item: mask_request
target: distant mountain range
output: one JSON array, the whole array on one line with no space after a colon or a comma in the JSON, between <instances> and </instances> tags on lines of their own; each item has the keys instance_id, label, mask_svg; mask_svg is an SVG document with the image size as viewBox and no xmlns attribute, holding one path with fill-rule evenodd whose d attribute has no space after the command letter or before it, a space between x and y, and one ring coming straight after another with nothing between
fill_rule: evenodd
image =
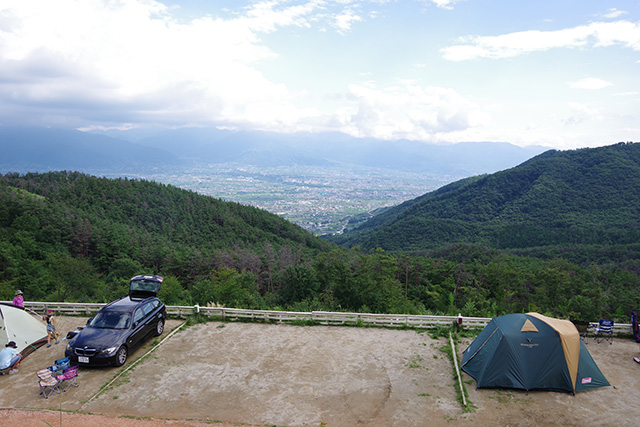
<instances>
[{"instance_id":1,"label":"distant mountain range","mask_svg":"<svg viewBox=\"0 0 640 427\"><path fill-rule=\"evenodd\" d=\"M78 131L53 128L28 128L0 126L0 172L42 172L64 170L107 172L118 172L143 168L158 168L183 164L180 158L168 152L119 139Z\"/></svg>"},{"instance_id":2,"label":"distant mountain range","mask_svg":"<svg viewBox=\"0 0 640 427\"><path fill-rule=\"evenodd\" d=\"M451 183L436 190L387 210L354 229L331 239L337 243L349 246L359 245L365 249L380 248L388 250L421 250L440 247L452 243L473 243L499 248L527 248L558 245L593 244L599 245L638 244L640 240L640 143L620 143L615 145L597 148L563 151L550 150L531 159L516 167L488 175L476 176Z\"/></svg>"},{"instance_id":3,"label":"distant mountain range","mask_svg":"<svg viewBox=\"0 0 640 427\"><path fill-rule=\"evenodd\" d=\"M95 174L126 174L132 171L139 175L145 170L161 170L184 171L196 165L223 163L269 167L278 166L332 166L338 168L353 165L445 176L463 177L493 172L512 167L546 150L539 146L522 148L508 143L492 142L472 142L449 145L437 145L404 140L392 141L353 138L343 134L331 133L319 134L301 133L289 135L272 133L222 130L211 128L186 128L153 132L137 130L104 132L100 134L53 128L27 128L0 126L0 172L40 172L56 170L75 170Z\"/></svg>"}]
</instances>

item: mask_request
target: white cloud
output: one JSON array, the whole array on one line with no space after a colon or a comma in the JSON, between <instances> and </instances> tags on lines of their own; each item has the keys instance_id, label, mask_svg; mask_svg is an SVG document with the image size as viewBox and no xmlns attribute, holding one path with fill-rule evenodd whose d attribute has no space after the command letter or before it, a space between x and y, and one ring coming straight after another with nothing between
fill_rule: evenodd
<instances>
[{"instance_id":1,"label":"white cloud","mask_svg":"<svg viewBox=\"0 0 640 427\"><path fill-rule=\"evenodd\" d=\"M288 6L286 2L268 1L260 1L247 8L247 23L249 28L259 32L273 32L279 27L293 26L304 27L311 27L309 17L315 10L322 9L321 1L310 1L304 4ZM281 4L287 5L282 8Z\"/></svg>"},{"instance_id":2,"label":"white cloud","mask_svg":"<svg viewBox=\"0 0 640 427\"><path fill-rule=\"evenodd\" d=\"M434 4L438 7L443 9L447 9L449 10L453 9L453 5L459 1L461 0L427 0L430 2Z\"/></svg>"},{"instance_id":3,"label":"white cloud","mask_svg":"<svg viewBox=\"0 0 640 427\"><path fill-rule=\"evenodd\" d=\"M566 29L551 31L530 30L505 34L497 36L468 36L460 39L459 44L441 49L444 58L453 61L461 61L482 58L507 58L538 51L544 51L555 48L582 48L590 46L597 47L619 45L640 51L640 24L627 21L617 21L615 22L598 22Z\"/></svg>"},{"instance_id":4,"label":"white cloud","mask_svg":"<svg viewBox=\"0 0 640 427\"><path fill-rule=\"evenodd\" d=\"M359 4L345 0L329 11L326 2L313 0L297 4L275 1L259 1L227 17L206 16L192 21L178 21L165 6L152 0L105 2L98 0L15 0L0 6L0 76L7 80L23 79L22 85L0 83L0 99L12 99L35 110L48 108L48 117L63 117L83 128L122 128L134 123L183 125L212 123L225 126L243 126L274 131L323 130L330 128L360 136L387 138L429 138L449 132L459 132L486 122L489 115L453 90L435 87L422 87L409 79L392 88L377 89L375 84L351 84L339 100L315 102L306 92L294 93L284 84L269 79L259 71L258 64L276 58L278 54L263 43L263 35L288 27L308 28L321 20L334 26L339 33L348 32L353 24L365 19L355 11Z\"/></svg>"},{"instance_id":5,"label":"white cloud","mask_svg":"<svg viewBox=\"0 0 640 427\"><path fill-rule=\"evenodd\" d=\"M351 27L354 22L359 22L364 19L360 16L356 15L353 10L346 10L336 16L334 25L337 29L340 34L344 34L351 30Z\"/></svg>"},{"instance_id":6,"label":"white cloud","mask_svg":"<svg viewBox=\"0 0 640 427\"><path fill-rule=\"evenodd\" d=\"M228 19L207 16L187 22L178 22L163 4L150 0L103 2L98 0L16 0L0 2L0 100L30 104L35 108L47 104L81 120L96 120L86 108L71 112L78 104L95 104L93 108L106 110L109 104L118 104L121 117L111 113L111 120L138 120L152 123L164 120L214 121L223 122L246 119L243 114L259 117L258 122L271 122L278 113L288 117L292 114L292 95L284 85L269 80L258 70L257 64L278 56L262 42L261 35L286 26L305 27L309 25L308 17L321 8L321 2L311 1L298 5L280 4L276 2L259 2ZM103 120L108 120L109 114L103 114Z\"/></svg>"},{"instance_id":7,"label":"white cloud","mask_svg":"<svg viewBox=\"0 0 640 427\"><path fill-rule=\"evenodd\" d=\"M560 100L553 119L528 105L539 95L523 87L521 96L512 101L512 73L528 73L528 69L499 70L500 86L489 86L496 80L490 65L471 74L488 86L471 82L456 64L433 60L433 46L443 46L451 27L442 35L437 28L427 28L421 19L406 23L406 4L388 0L250 0L226 5L236 9L209 9L216 12L193 19L178 14L181 9L150 0L0 0L0 124L29 119L36 124L61 124L84 128L126 128L149 125L170 126L207 125L280 131L343 131L355 136L449 142L476 140L509 140L517 143L566 138L558 129L569 129L582 139L596 139L592 128L583 132L574 123L590 126L588 111L575 107L568 111ZM640 50L640 23L618 21L596 23L555 31L524 31L494 36L468 36L441 52L448 59L454 61L478 58L502 58L555 48L589 48L617 46ZM630 129L635 118L613 121L615 107L624 112L637 110L636 96L617 97L616 103L598 98L592 100L606 118L597 124L607 139L612 130ZM418 45L416 23L430 41L417 49L386 50L392 39L381 40L393 28L396 46ZM433 5L433 15L458 23L455 13L436 12L435 6L448 10L459 4L454 0L421 0ZM567 83L576 88L601 88L612 84L598 78ZM638 92L622 75L616 78L616 91L622 95ZM522 116L541 126L533 132L525 131ZM372 35L370 25L358 25L374 18L381 21ZM535 76L541 86L547 76ZM523 25L516 16L512 26ZM387 55L376 55L378 46ZM407 31L397 25L400 17ZM622 140L638 138L615 135ZM621 12L609 10L610 17ZM449 85L456 90L438 86Z\"/></svg>"},{"instance_id":8,"label":"white cloud","mask_svg":"<svg viewBox=\"0 0 640 427\"><path fill-rule=\"evenodd\" d=\"M584 104L578 103L567 103L570 110L570 115L564 120L565 124L570 125L575 125L580 124L586 122L593 122L602 120L603 118L599 110Z\"/></svg>"},{"instance_id":9,"label":"white cloud","mask_svg":"<svg viewBox=\"0 0 640 427\"><path fill-rule=\"evenodd\" d=\"M604 88L612 85L612 83L598 78L585 78L569 84L570 88L583 89L596 90Z\"/></svg>"},{"instance_id":10,"label":"white cloud","mask_svg":"<svg viewBox=\"0 0 640 427\"><path fill-rule=\"evenodd\" d=\"M614 96L619 96L623 97L630 96L637 97L635 96L640 96L640 92L636 91L629 91L631 92L626 92L614 94Z\"/></svg>"},{"instance_id":11,"label":"white cloud","mask_svg":"<svg viewBox=\"0 0 640 427\"><path fill-rule=\"evenodd\" d=\"M381 89L370 86L354 85L349 86L348 99L355 109L346 110L338 121L349 134L359 137L373 137L385 139L398 139L402 138L432 140L437 139L441 134L466 130L469 128L484 125L491 119L488 113L453 90L437 87L424 87L410 83Z\"/></svg>"},{"instance_id":12,"label":"white cloud","mask_svg":"<svg viewBox=\"0 0 640 427\"><path fill-rule=\"evenodd\" d=\"M624 15L628 14L628 12L620 10L616 8L610 8L612 9L608 9L606 13L602 15L603 17L611 19L614 19Z\"/></svg>"}]
</instances>

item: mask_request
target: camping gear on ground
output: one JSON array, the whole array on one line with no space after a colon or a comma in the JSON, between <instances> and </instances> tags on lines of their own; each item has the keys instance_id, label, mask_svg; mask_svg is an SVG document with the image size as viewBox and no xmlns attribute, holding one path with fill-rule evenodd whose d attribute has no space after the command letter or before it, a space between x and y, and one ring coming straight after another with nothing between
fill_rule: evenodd
<instances>
[{"instance_id":1,"label":"camping gear on ground","mask_svg":"<svg viewBox=\"0 0 640 427\"><path fill-rule=\"evenodd\" d=\"M596 327L595 326L594 332L595 338L597 343L608 340L611 345L612 343L613 331L614 325L614 321L612 320L601 319Z\"/></svg>"},{"instance_id":2,"label":"camping gear on ground","mask_svg":"<svg viewBox=\"0 0 640 427\"><path fill-rule=\"evenodd\" d=\"M535 313L495 316L464 352L461 368L477 381L477 388L511 388L529 390L545 390L571 392L572 393L610 385L595 363L581 339L577 330L570 321L551 318Z\"/></svg>"},{"instance_id":3,"label":"camping gear on ground","mask_svg":"<svg viewBox=\"0 0 640 427\"><path fill-rule=\"evenodd\" d=\"M70 340L78 334L83 328L84 330L84 326L81 326L72 331L69 331L64 339L66 340Z\"/></svg>"},{"instance_id":4,"label":"camping gear on ground","mask_svg":"<svg viewBox=\"0 0 640 427\"><path fill-rule=\"evenodd\" d=\"M26 357L37 348L47 343L47 335L46 326L39 318L20 308L14 306L10 304L0 303L0 348L4 347L9 341L15 341L22 356Z\"/></svg>"},{"instance_id":5,"label":"camping gear on ground","mask_svg":"<svg viewBox=\"0 0 640 427\"><path fill-rule=\"evenodd\" d=\"M595 337L594 332L595 334L595 329L599 324L596 322L589 322L588 329L583 333L581 333L579 328L578 330L580 333L581 339L585 342L583 343L588 344L588 340L589 334L590 333Z\"/></svg>"},{"instance_id":6,"label":"camping gear on ground","mask_svg":"<svg viewBox=\"0 0 640 427\"><path fill-rule=\"evenodd\" d=\"M632 313L631 319L633 334L634 338L636 342L640 343L640 333L638 323L638 318L637 314L634 310Z\"/></svg>"},{"instance_id":7,"label":"camping gear on ground","mask_svg":"<svg viewBox=\"0 0 640 427\"><path fill-rule=\"evenodd\" d=\"M38 383L40 387L40 393L47 399L51 394L55 392L60 394L59 380L55 377L53 375L52 371L48 368L44 368L36 372L38 379Z\"/></svg>"},{"instance_id":8,"label":"camping gear on ground","mask_svg":"<svg viewBox=\"0 0 640 427\"><path fill-rule=\"evenodd\" d=\"M64 357L55 361L53 365L36 372L40 387L40 392L46 399L53 392L67 391L71 386L78 387L77 379L78 375L78 365L70 366L70 357Z\"/></svg>"},{"instance_id":9,"label":"camping gear on ground","mask_svg":"<svg viewBox=\"0 0 640 427\"><path fill-rule=\"evenodd\" d=\"M588 331L590 327L591 326L589 322L572 322L575 326L582 340L586 342L588 341Z\"/></svg>"},{"instance_id":10,"label":"camping gear on ground","mask_svg":"<svg viewBox=\"0 0 640 427\"><path fill-rule=\"evenodd\" d=\"M70 367L70 359L69 357L65 357L55 361L53 365L49 368L53 371L55 375L61 374L62 372Z\"/></svg>"}]
</instances>

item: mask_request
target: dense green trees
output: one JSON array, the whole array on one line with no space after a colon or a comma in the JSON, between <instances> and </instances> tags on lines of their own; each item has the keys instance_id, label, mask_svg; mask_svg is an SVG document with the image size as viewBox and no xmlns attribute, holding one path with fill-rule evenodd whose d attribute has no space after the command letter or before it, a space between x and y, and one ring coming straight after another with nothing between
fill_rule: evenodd
<instances>
[{"instance_id":1,"label":"dense green trees","mask_svg":"<svg viewBox=\"0 0 640 427\"><path fill-rule=\"evenodd\" d=\"M334 242L347 246L360 246L366 249L381 248L394 251L433 249L449 243L472 243L503 249L534 248L553 245L626 245L640 243L640 191L640 143L622 143L605 147L567 151L548 151L514 168L489 175L474 177L456 182L390 209L341 236L331 237Z\"/></svg>"},{"instance_id":2,"label":"dense green trees","mask_svg":"<svg viewBox=\"0 0 640 427\"><path fill-rule=\"evenodd\" d=\"M418 252L386 252L382 250L343 249L314 237L298 227L259 209L213 199L180 189L151 182L122 179L111 180L74 173L58 172L46 174L0 175L0 299L11 300L16 289L22 289L29 300L106 302L127 292L128 278L140 273L156 273L165 277L160 296L169 305L215 304L256 309L325 310L425 314L431 313L462 314L469 316L492 316L510 312L537 311L555 316L595 320L602 314L626 320L630 311L640 308L640 244L556 245L507 251L468 243L449 244ZM515 228L511 234L530 231Z\"/></svg>"}]
</instances>

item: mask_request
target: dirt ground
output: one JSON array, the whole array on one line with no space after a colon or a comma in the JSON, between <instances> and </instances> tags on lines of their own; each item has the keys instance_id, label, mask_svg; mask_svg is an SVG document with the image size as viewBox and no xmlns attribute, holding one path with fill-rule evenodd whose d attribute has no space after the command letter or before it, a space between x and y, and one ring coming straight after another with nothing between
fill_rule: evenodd
<instances>
[{"instance_id":1,"label":"dirt ground","mask_svg":"<svg viewBox=\"0 0 640 427\"><path fill-rule=\"evenodd\" d=\"M145 427L164 425L179 426L221 425L286 426L482 426L595 425L636 426L640 407L640 365L632 360L640 347L631 339L614 339L613 345L590 341L586 347L612 386L572 395L568 393L475 389L475 382L465 374L464 379L474 410L465 414L457 400L451 364L441 349L446 342L415 331L386 329L214 322L190 327L177 332L100 394L100 389L114 378L123 368L81 368L78 387L45 399L40 396L35 371L63 356L65 341L50 348L40 348L23 361L19 374L0 376L0 425L67 426L93 425ZM84 318L60 317L58 326L65 333L84 323ZM158 343L152 340L131 355L125 369ZM183 322L170 319L162 340ZM469 341L457 348L460 355Z\"/></svg>"}]
</instances>

